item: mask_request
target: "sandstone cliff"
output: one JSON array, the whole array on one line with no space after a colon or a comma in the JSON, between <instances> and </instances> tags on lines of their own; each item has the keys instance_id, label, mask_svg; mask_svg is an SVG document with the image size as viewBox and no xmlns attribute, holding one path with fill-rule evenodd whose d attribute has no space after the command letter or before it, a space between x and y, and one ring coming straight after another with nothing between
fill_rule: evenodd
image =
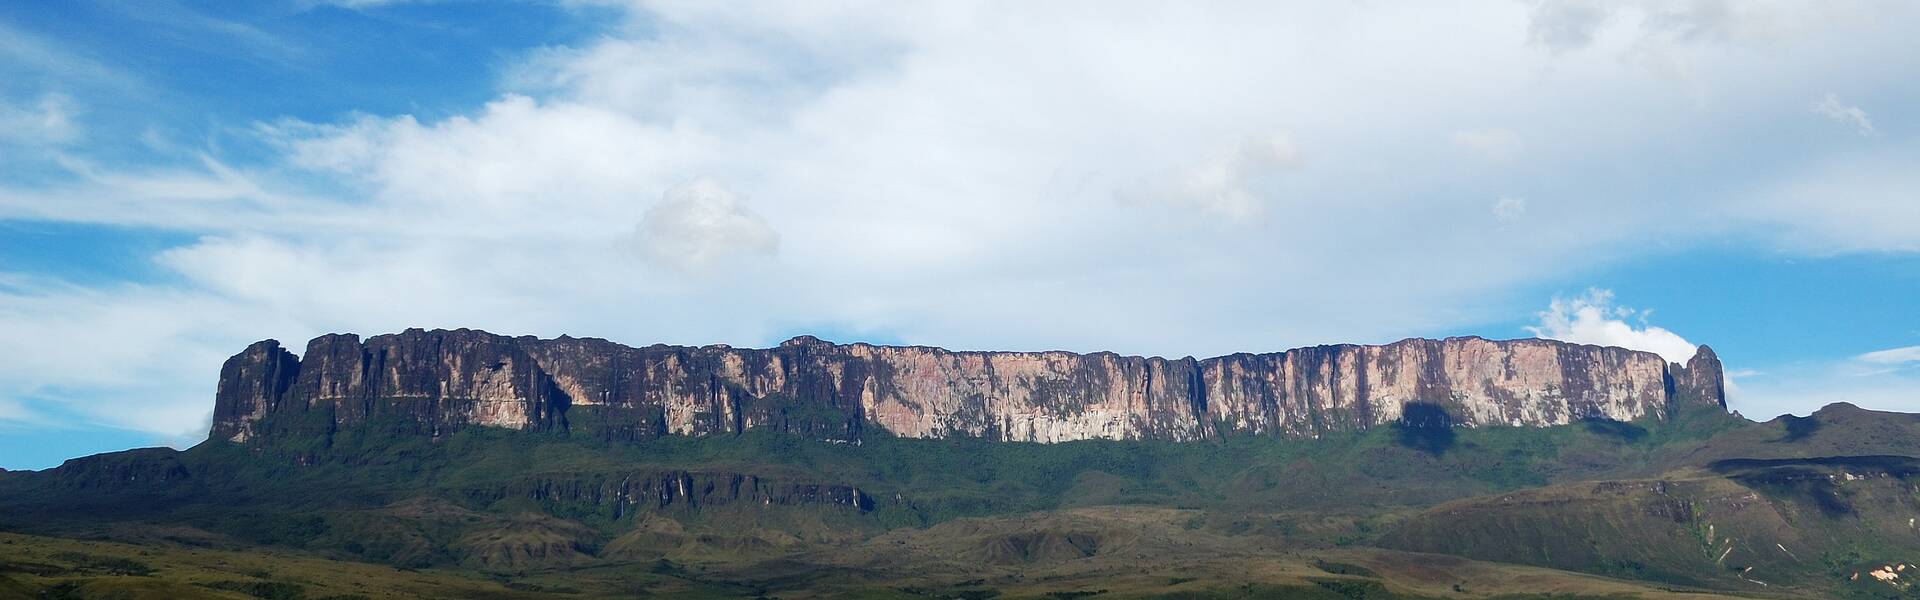
<instances>
[{"instance_id":1,"label":"sandstone cliff","mask_svg":"<svg viewBox=\"0 0 1920 600\"><path fill-rule=\"evenodd\" d=\"M1492 341L1479 338L1411 339L1380 346L1332 345L1265 354L1238 354L1201 360L1057 352L960 352L917 346L836 345L803 335L772 349L667 346L629 347L599 339L506 337L475 330L415 330L366 338L341 333L315 338L298 358L272 340L257 343L227 361L218 388L211 437L238 442L271 435L305 435L374 421L430 436L469 426L555 431L620 439L775 430L850 442L875 434L917 438L967 436L1009 441L1052 442L1097 438L1187 440L1233 435L1314 436L1393 423L1410 404L1442 411L1455 426L1547 426L1591 418L1660 418L1689 405L1725 407L1721 365L1705 345L1686 365L1670 364L1653 353L1536 339Z\"/></svg>"}]
</instances>

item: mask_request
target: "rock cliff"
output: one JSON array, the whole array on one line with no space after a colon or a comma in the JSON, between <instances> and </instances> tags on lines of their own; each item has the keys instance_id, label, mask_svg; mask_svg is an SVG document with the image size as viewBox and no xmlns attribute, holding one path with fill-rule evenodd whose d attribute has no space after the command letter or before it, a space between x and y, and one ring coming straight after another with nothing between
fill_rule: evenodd
<instances>
[{"instance_id":1,"label":"rock cliff","mask_svg":"<svg viewBox=\"0 0 1920 600\"><path fill-rule=\"evenodd\" d=\"M429 436L471 426L553 431L618 439L772 430L851 442L873 435L925 438L968 436L1008 441L1057 442L1095 438L1189 440L1234 435L1314 436L1393 423L1409 405L1444 411L1451 423L1463 426L1548 426L1590 418L1660 418L1689 405L1725 407L1720 363L1705 345L1685 365L1668 363L1653 353L1536 339L1492 341L1474 337L1405 340L1387 345L1331 345L1264 354L1237 354L1201 360L1057 352L964 352L917 346L838 345L804 335L770 349L665 346L630 347L599 339L506 337L475 330L415 330L367 338L338 333L313 339L299 358L271 340L256 343L226 362L217 391L212 438L236 441L324 432L373 421Z\"/></svg>"}]
</instances>

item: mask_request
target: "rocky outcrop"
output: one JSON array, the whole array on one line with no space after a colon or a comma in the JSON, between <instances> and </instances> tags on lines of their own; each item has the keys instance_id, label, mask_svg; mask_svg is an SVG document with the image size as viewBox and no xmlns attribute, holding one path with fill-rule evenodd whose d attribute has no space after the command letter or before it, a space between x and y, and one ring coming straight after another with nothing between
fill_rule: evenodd
<instances>
[{"instance_id":1,"label":"rocky outcrop","mask_svg":"<svg viewBox=\"0 0 1920 600\"><path fill-rule=\"evenodd\" d=\"M558 431L616 439L770 430L851 442L872 435L930 438L961 436L1028 442L1110 439L1192 440L1242 434L1308 437L1391 424L1410 404L1445 412L1456 426L1548 426L1592 418L1623 420L1663 416L1689 404L1724 406L1720 363L1704 345L1686 365L1669 364L1653 353L1536 339L1492 341L1474 337L1406 340L1381 346L1337 345L1197 360L1060 352L959 352L920 346L837 345L803 335L771 349L666 346L630 347L599 339L504 337L476 330L416 330L368 338L339 334L316 337L298 360L270 340L258 343L227 361L218 390L212 436L243 442L269 431L332 429L377 420L429 435L469 426Z\"/></svg>"},{"instance_id":2,"label":"rocky outcrop","mask_svg":"<svg viewBox=\"0 0 1920 600\"><path fill-rule=\"evenodd\" d=\"M277 417L280 429L307 433L316 427L326 431L379 419L434 435L449 429L471 425L540 430L554 426L568 403L519 340L475 331L426 331L415 329L396 335L375 336L364 341L352 334L325 335L309 341L303 358L296 358L272 340L258 342L226 362L217 392L212 436L241 442L260 434L259 426L270 415Z\"/></svg>"},{"instance_id":3,"label":"rocky outcrop","mask_svg":"<svg viewBox=\"0 0 1920 600\"><path fill-rule=\"evenodd\" d=\"M1721 363L1711 349L1703 345L1698 348L1695 355L1685 365L1673 364L1669 366L1671 386L1669 392L1677 406L1712 406L1725 410L1725 386Z\"/></svg>"},{"instance_id":4,"label":"rocky outcrop","mask_svg":"<svg viewBox=\"0 0 1920 600\"><path fill-rule=\"evenodd\" d=\"M244 441L254 435L253 425L270 411L278 408L276 403L285 396L299 370L300 360L282 347L276 340L266 340L254 344L228 360L223 366L217 390L211 437Z\"/></svg>"}]
</instances>

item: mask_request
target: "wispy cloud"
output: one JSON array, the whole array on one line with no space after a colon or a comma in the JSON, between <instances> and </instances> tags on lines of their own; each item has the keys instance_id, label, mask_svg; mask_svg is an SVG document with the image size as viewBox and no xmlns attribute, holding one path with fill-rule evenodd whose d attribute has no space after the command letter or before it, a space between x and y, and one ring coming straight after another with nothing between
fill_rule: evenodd
<instances>
[{"instance_id":1,"label":"wispy cloud","mask_svg":"<svg viewBox=\"0 0 1920 600\"><path fill-rule=\"evenodd\" d=\"M1872 121L1866 112L1859 107L1843 103L1836 94L1830 93L1812 104L1812 111L1817 114L1822 115L1834 121L1851 126L1862 136L1870 137L1878 134Z\"/></svg>"},{"instance_id":2,"label":"wispy cloud","mask_svg":"<svg viewBox=\"0 0 1920 600\"><path fill-rule=\"evenodd\" d=\"M27 104L14 104L0 97L0 143L27 146L50 146L71 143L80 137L82 130L76 119L77 110L70 98L63 95L48 93Z\"/></svg>"},{"instance_id":3,"label":"wispy cloud","mask_svg":"<svg viewBox=\"0 0 1920 600\"><path fill-rule=\"evenodd\" d=\"M1857 360L1873 364L1892 365L1920 362L1920 346L1907 346L1864 353L1853 358Z\"/></svg>"},{"instance_id":4,"label":"wispy cloud","mask_svg":"<svg viewBox=\"0 0 1920 600\"><path fill-rule=\"evenodd\" d=\"M250 60L287 66L293 66L310 57L311 52L302 46L251 23L225 18L216 11L202 11L189 5L164 2L107 4L125 17L151 28L170 31L178 42L210 52L219 52ZM235 48L245 49L241 52L234 52Z\"/></svg>"},{"instance_id":5,"label":"wispy cloud","mask_svg":"<svg viewBox=\"0 0 1920 600\"><path fill-rule=\"evenodd\" d=\"M0 20L0 74L7 74L13 86L25 86L77 88L105 88L124 93L139 86L137 77L131 73L69 50L55 40L21 29Z\"/></svg>"}]
</instances>

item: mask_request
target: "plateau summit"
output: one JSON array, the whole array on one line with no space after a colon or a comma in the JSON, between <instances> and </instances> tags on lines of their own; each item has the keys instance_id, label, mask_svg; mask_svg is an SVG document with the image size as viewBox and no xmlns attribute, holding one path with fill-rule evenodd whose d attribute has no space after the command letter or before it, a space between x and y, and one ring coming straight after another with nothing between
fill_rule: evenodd
<instances>
[{"instance_id":1,"label":"plateau summit","mask_svg":"<svg viewBox=\"0 0 1920 600\"><path fill-rule=\"evenodd\" d=\"M413 330L387 335L330 334L313 339L298 358L274 340L260 341L225 362L218 387L211 437L241 442L261 436L322 434L355 424L377 422L431 436L471 426L568 432L615 439L731 433L762 429L851 443L873 435L913 438L963 437L1046 443L1090 439L1181 441L1239 435L1306 437L1373 428L1412 416L1450 426L1553 426L1591 419L1626 421L1666 415L1687 405L1726 406L1721 364L1705 345L1686 364L1670 363L1650 352L1537 339L1495 341L1472 337L1409 339L1385 345L1325 345L1264 354L1235 354L1207 359L1122 356L1111 353L951 351L933 347L836 344L802 335L769 349L740 349L722 345L629 347L601 339L510 337L473 330Z\"/></svg>"}]
</instances>

